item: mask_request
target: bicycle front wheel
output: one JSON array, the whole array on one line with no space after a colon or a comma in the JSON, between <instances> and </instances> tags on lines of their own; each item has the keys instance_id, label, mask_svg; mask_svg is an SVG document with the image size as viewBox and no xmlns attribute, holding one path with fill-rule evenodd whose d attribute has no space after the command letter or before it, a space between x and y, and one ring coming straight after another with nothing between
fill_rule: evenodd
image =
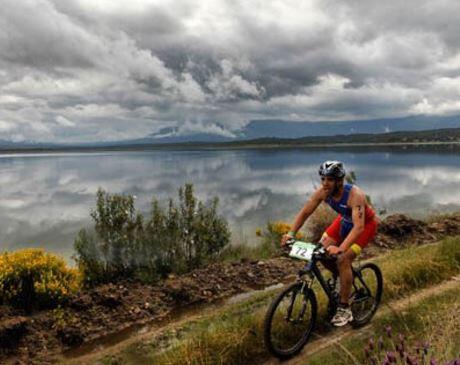
<instances>
[{"instance_id":1,"label":"bicycle front wheel","mask_svg":"<svg viewBox=\"0 0 460 365\"><path fill-rule=\"evenodd\" d=\"M383 289L383 281L382 274L378 266L372 263L365 264L355 271L353 283L353 291L351 295L351 309L353 313L353 320L352 325L355 327L363 326L369 322L379 306L381 300Z\"/></svg>"},{"instance_id":2,"label":"bicycle front wheel","mask_svg":"<svg viewBox=\"0 0 460 365\"><path fill-rule=\"evenodd\" d=\"M307 342L314 328L317 314L317 303L315 295L313 291L305 286L301 281L290 285L279 294L271 304L266 314L264 324L264 339L267 349L275 356L281 359L285 359L293 356L299 352Z\"/></svg>"}]
</instances>

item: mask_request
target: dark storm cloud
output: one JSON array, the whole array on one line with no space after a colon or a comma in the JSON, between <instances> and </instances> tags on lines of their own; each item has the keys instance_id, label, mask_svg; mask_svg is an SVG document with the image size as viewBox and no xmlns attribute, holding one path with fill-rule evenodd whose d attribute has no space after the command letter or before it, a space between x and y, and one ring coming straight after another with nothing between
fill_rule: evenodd
<instances>
[{"instance_id":1,"label":"dark storm cloud","mask_svg":"<svg viewBox=\"0 0 460 365\"><path fill-rule=\"evenodd\" d=\"M188 0L166 1L133 0L128 2L78 0L68 1L46 0L4 1L0 21L0 139L64 140L69 141L142 137L163 127L178 126L180 134L207 131L229 135L250 120L274 117L295 120L312 120L389 117L420 113L431 114L456 113L460 111L460 24L455 17L460 11L460 4L455 1L365 1L225 1L192 2Z\"/></svg>"}]
</instances>

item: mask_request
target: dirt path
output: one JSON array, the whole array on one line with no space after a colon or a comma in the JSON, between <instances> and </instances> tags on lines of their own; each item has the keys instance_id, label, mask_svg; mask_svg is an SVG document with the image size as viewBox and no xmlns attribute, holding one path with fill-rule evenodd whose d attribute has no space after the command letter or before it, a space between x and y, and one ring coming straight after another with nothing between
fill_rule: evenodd
<instances>
[{"instance_id":1,"label":"dirt path","mask_svg":"<svg viewBox=\"0 0 460 365\"><path fill-rule=\"evenodd\" d=\"M109 341L98 341L97 343L82 347L78 349L69 351L60 359L59 363L69 365L88 365L97 363L97 361L105 356L115 354L119 352L133 344L138 343L154 342L165 334L172 330L176 331L186 324L190 324L206 318L210 318L225 312L235 303L251 298L260 293L267 292L279 289L284 284L279 284L260 290L256 290L246 293L242 293L218 303L199 305L192 309L188 308L182 313L175 314L173 318L166 318L163 322L139 327L135 333L131 332L123 340L119 337L113 338ZM289 275L284 278L284 282L291 282L295 276Z\"/></svg>"},{"instance_id":2,"label":"dirt path","mask_svg":"<svg viewBox=\"0 0 460 365\"><path fill-rule=\"evenodd\" d=\"M112 344L108 343L101 343L97 346L84 350L88 353L75 352L66 354L68 355L60 360L62 364L77 365L90 365L96 363L105 356L115 354L136 343L143 342L153 342L169 331L179 329L184 325L217 315L227 310L231 303L219 304L207 305L205 309L201 306L196 308L194 311L185 313L164 325L159 324L152 326L140 328L136 334L132 334L126 339ZM365 336L370 336L373 332L372 323L358 330L349 327L334 329L322 336L315 333L313 335L315 339L306 346L300 355L288 361L280 361L273 358L263 363L263 365L304 365L308 357L325 349L335 343L339 344L341 340L347 336L359 334ZM412 304L438 293L460 286L460 274L443 283L419 291L399 300L383 304L375 316L377 317L383 316L392 311L400 311L411 306ZM251 293L251 296L259 292Z\"/></svg>"},{"instance_id":3,"label":"dirt path","mask_svg":"<svg viewBox=\"0 0 460 365\"><path fill-rule=\"evenodd\" d=\"M374 331L372 323L358 330L348 326L344 328L339 328L331 330L326 336L321 336L315 333L313 335L316 339L307 344L300 354L292 359L285 361L281 361L273 357L262 365L276 365L280 364L287 365L305 365L308 358L334 344L340 344L341 340L347 336L368 335L372 335ZM386 315L390 312L399 311L403 310L418 302L431 296L460 286L460 275L458 275L442 283L419 291L399 300L383 304L377 312L375 317L380 317Z\"/></svg>"}]
</instances>

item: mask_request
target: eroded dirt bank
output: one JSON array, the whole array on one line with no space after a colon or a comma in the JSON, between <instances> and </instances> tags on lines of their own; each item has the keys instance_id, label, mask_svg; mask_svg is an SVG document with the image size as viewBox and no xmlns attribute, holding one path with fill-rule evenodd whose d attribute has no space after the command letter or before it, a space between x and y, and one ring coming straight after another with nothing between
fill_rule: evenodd
<instances>
[{"instance_id":1,"label":"eroded dirt bank","mask_svg":"<svg viewBox=\"0 0 460 365\"><path fill-rule=\"evenodd\" d=\"M232 263L215 263L207 267L179 277L172 276L160 285L147 285L129 281L104 285L75 296L66 307L52 311L44 311L28 316L9 307L0 307L0 363L39 364L53 363L64 351L124 330L132 326L163 320L177 310L196 304L213 302L241 293L278 283L294 273L301 263L282 257L278 257L269 260L259 261L244 261ZM376 255L383 251L409 243L419 244L431 242L448 235L460 234L460 214L441 218L429 224L399 214L388 217L381 222L374 245L367 250L366 256Z\"/></svg>"}]
</instances>

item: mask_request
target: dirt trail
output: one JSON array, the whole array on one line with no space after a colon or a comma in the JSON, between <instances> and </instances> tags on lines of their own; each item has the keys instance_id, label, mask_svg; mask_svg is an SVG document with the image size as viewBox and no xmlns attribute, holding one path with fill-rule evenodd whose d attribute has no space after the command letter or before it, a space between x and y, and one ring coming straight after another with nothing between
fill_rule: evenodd
<instances>
[{"instance_id":1,"label":"dirt trail","mask_svg":"<svg viewBox=\"0 0 460 365\"><path fill-rule=\"evenodd\" d=\"M330 332L325 334L325 336L321 336L315 333L312 335L317 338L313 340L306 345L300 354L292 359L283 361L273 358L263 363L263 365L305 365L309 357L327 348L333 344L338 344L347 336L355 336L360 335L364 336L373 334L374 330L371 323L360 329L353 329L350 325L343 328L332 329ZM401 299L388 303L382 304L374 318L383 316L391 312L404 310L414 304L431 296L460 286L460 275L458 275L438 285L435 285L419 291Z\"/></svg>"},{"instance_id":2,"label":"dirt trail","mask_svg":"<svg viewBox=\"0 0 460 365\"><path fill-rule=\"evenodd\" d=\"M154 342L165 334L172 330L176 332L186 324L188 325L206 318L210 318L225 312L236 302L246 300L260 293L279 289L284 284L278 284L267 288L237 295L221 302L204 305L199 305L194 308L189 308L182 313L176 314L174 318L163 322L144 326L139 328L136 333L132 333L124 339L116 339L110 343L99 341L95 346L91 346L81 349L72 350L64 354L64 358L60 359L60 363L68 365L89 365L97 363L97 361L107 355L115 354L119 352L133 344L141 342ZM292 281L295 276L286 276L285 281Z\"/></svg>"},{"instance_id":3,"label":"dirt trail","mask_svg":"<svg viewBox=\"0 0 460 365\"><path fill-rule=\"evenodd\" d=\"M141 342L154 342L164 334L171 330L175 330L185 325L206 318L212 317L227 310L231 303L207 306L205 312L202 306L196 308L194 312L188 312L165 325L159 325L147 327L123 341L118 342L112 345L105 344L84 355L78 356L78 352L74 354L70 353L67 357L61 359L61 363L68 365L91 365L97 363L97 361L107 355L115 354L133 344ZM345 336L354 335L372 335L373 332L372 323L358 330L349 327L333 329L328 333L323 336L313 333L314 340L306 346L300 355L288 361L280 361L274 358L267 361L262 365L304 365L306 360L312 355L323 350L334 343L339 343ZM438 294L444 291L460 286L460 274L443 283L421 290L406 297L392 302L383 304L375 316L379 317L387 314L391 311L400 311L419 301L429 297L434 294ZM256 292L250 294L256 294Z\"/></svg>"}]
</instances>

